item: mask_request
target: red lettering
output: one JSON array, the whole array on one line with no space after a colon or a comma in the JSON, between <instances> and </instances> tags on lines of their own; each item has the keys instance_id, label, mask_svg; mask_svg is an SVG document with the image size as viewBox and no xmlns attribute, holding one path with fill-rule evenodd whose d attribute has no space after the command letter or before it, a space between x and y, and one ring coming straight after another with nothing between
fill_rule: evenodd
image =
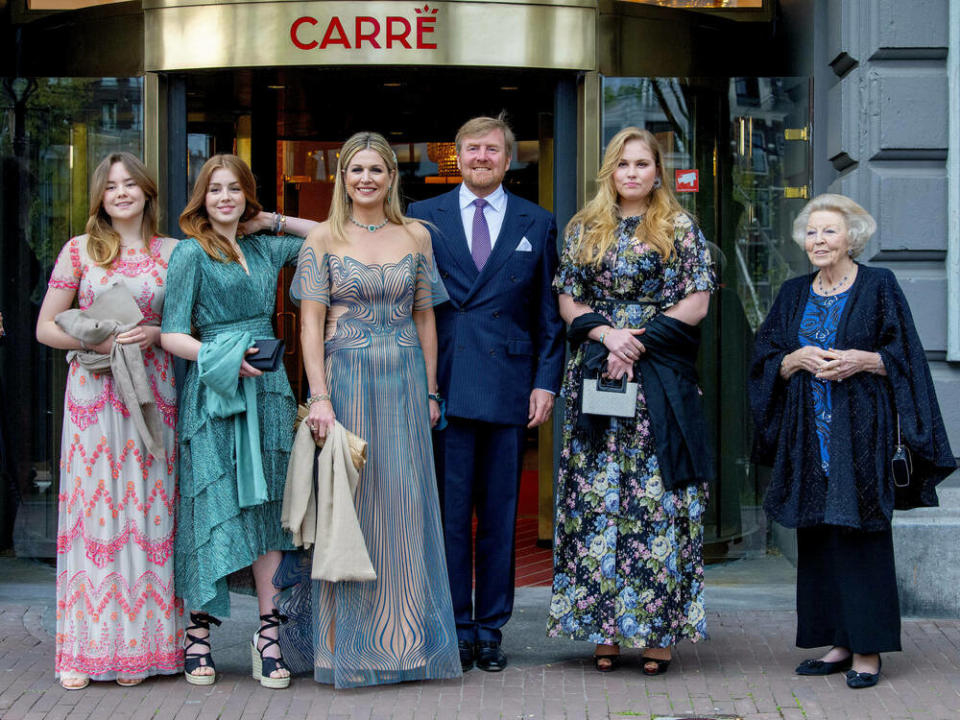
<instances>
[{"instance_id":1,"label":"red lettering","mask_svg":"<svg viewBox=\"0 0 960 720\"><path fill-rule=\"evenodd\" d=\"M319 47L322 51L329 45L341 45L346 49L352 49L340 20L336 15L331 20L320 43ZM338 37L334 37L334 31L338 32Z\"/></svg>"},{"instance_id":2,"label":"red lettering","mask_svg":"<svg viewBox=\"0 0 960 720\"><path fill-rule=\"evenodd\" d=\"M366 16L357 16L355 26L356 33L355 38L355 46L359 49L364 41L369 42L373 48L382 48L376 38L380 31L380 25L379 21L372 17ZM372 26L372 30L366 34L363 30L364 25Z\"/></svg>"},{"instance_id":3,"label":"red lettering","mask_svg":"<svg viewBox=\"0 0 960 720\"><path fill-rule=\"evenodd\" d=\"M379 39L381 30L385 30L385 48L390 49L397 47L412 49L411 38L413 31L411 20L402 16L389 16L382 21L372 16L358 16L354 17L355 27L354 45L352 47L350 39L339 16L333 16L329 21L320 41L313 39L304 39L300 34L303 25L317 26L321 23L316 17L302 16L293 21L290 26L290 40L295 47L302 50L325 49L329 46L340 46L346 49L362 49L364 43L375 49L383 48ZM416 35L415 48L420 49L438 49L434 34L437 28L437 18L433 16L416 16Z\"/></svg>"},{"instance_id":4,"label":"red lettering","mask_svg":"<svg viewBox=\"0 0 960 720\"><path fill-rule=\"evenodd\" d=\"M395 41L399 43L403 48L411 49L411 46L407 39L412 29L410 23L406 18L397 16L391 16L386 19L387 26L386 33L386 48L391 49ZM395 32L394 26L399 24L402 28L402 32Z\"/></svg>"},{"instance_id":5,"label":"red lettering","mask_svg":"<svg viewBox=\"0 0 960 720\"><path fill-rule=\"evenodd\" d=\"M315 18L307 16L303 16L294 21L290 28L290 35L292 43L298 48L304 50L308 50L312 49L318 45L317 41L313 40L308 43L302 42L298 36L298 30L302 24L307 23L315 26L318 22Z\"/></svg>"},{"instance_id":6,"label":"red lettering","mask_svg":"<svg viewBox=\"0 0 960 720\"><path fill-rule=\"evenodd\" d=\"M417 40L416 47L419 49L437 49L436 43L427 43L424 39L424 35L431 34L435 31L436 17L425 17L419 16L416 18L417 28Z\"/></svg>"}]
</instances>

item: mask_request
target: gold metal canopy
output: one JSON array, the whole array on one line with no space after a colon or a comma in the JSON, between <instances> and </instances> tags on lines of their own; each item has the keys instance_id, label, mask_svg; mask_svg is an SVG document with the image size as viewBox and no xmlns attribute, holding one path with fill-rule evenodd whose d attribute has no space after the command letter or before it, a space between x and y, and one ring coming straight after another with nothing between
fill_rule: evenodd
<instances>
[{"instance_id":1,"label":"gold metal canopy","mask_svg":"<svg viewBox=\"0 0 960 720\"><path fill-rule=\"evenodd\" d=\"M596 0L563 0L539 3L524 0L502 3L484 0L345 2L266 1L211 3L204 0L144 0L146 71L170 71L216 68L343 65L438 65L590 70L596 66Z\"/></svg>"}]
</instances>

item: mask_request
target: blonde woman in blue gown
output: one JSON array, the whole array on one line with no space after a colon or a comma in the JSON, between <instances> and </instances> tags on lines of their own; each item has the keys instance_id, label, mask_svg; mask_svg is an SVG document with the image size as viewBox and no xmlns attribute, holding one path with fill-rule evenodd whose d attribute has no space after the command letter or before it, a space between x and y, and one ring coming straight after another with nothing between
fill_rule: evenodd
<instances>
[{"instance_id":1,"label":"blonde woman in blue gown","mask_svg":"<svg viewBox=\"0 0 960 720\"><path fill-rule=\"evenodd\" d=\"M307 423L318 440L338 422L368 442L368 459L360 477L355 500L359 521L377 579L366 582L311 581L307 557L288 554L275 584L297 583L281 608L292 620L282 631L283 654L294 671L312 668L316 681L346 687L459 676L461 672L450 592L447 579L430 430L442 417L436 382L437 339L432 307L448 299L433 263L429 234L422 224L405 218L400 211L397 160L383 136L359 132L342 147L329 219L308 235L290 294L301 303L301 340L310 393Z\"/></svg>"}]
</instances>

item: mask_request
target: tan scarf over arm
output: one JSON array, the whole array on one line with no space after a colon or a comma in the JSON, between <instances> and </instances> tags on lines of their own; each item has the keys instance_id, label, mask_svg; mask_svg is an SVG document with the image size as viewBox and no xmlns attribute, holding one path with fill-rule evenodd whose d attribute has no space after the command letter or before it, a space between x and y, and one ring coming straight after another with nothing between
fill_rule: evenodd
<instances>
[{"instance_id":1,"label":"tan scarf over arm","mask_svg":"<svg viewBox=\"0 0 960 720\"><path fill-rule=\"evenodd\" d=\"M297 431L289 462L282 508L281 525L293 534L293 543L308 549L313 545L312 578L333 582L346 580L363 581L376 579L357 516L354 497L366 455L366 442L348 431L337 421L317 457L316 474L314 476L314 457L317 450L310 429L303 422Z\"/></svg>"}]
</instances>

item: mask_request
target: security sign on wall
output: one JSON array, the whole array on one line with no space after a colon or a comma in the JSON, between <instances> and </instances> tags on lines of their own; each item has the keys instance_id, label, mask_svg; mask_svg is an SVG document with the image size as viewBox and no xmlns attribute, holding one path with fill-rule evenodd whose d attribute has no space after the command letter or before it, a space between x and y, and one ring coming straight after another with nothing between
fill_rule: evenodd
<instances>
[{"instance_id":1,"label":"security sign on wall","mask_svg":"<svg viewBox=\"0 0 960 720\"><path fill-rule=\"evenodd\" d=\"M675 184L676 192L697 192L699 189L699 171L696 169L677 169L675 172Z\"/></svg>"}]
</instances>

